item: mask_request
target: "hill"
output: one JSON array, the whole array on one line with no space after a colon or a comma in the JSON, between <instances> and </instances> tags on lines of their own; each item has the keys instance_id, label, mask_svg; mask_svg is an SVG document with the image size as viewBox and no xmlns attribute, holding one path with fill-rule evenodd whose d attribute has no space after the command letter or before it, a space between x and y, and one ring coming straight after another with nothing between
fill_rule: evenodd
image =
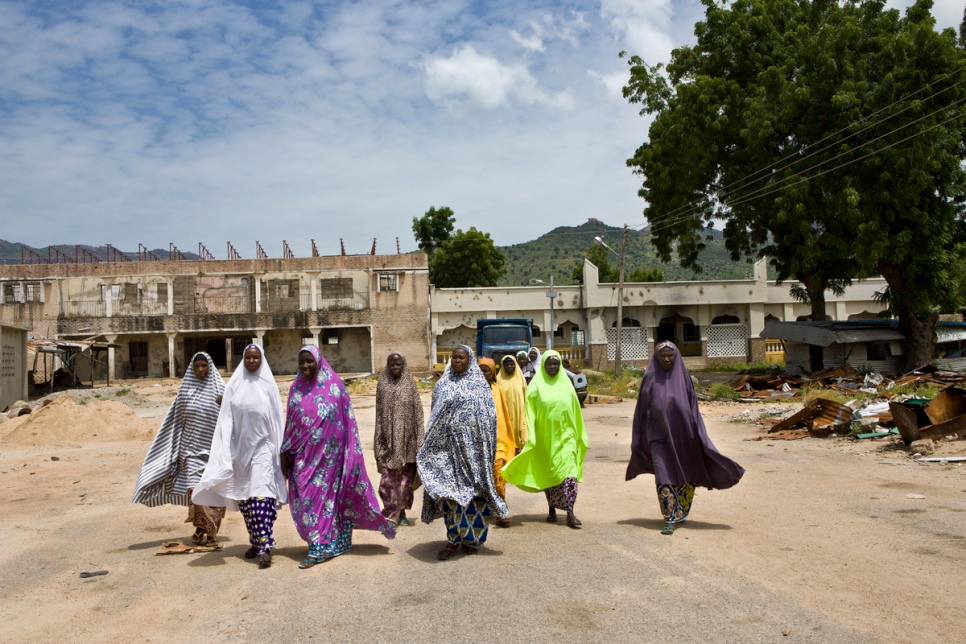
<instances>
[{"instance_id":1,"label":"hill","mask_svg":"<svg viewBox=\"0 0 966 644\"><path fill-rule=\"evenodd\" d=\"M595 236L600 236L618 252L620 248L622 228L607 225L594 218L578 226L560 226L532 241L500 248L507 256L507 272L500 281L500 285L524 286L533 278L547 281L552 274L556 284L573 284L572 271L583 259L584 252L593 245ZM713 229L708 231L713 238L699 257L704 272L698 273L684 268L676 261L661 263L651 242L649 230L643 230L628 230L625 270L627 274L635 268L659 268L667 281L736 279L749 279L753 274L753 266L749 263L732 261L724 245L721 232ZM612 256L612 265L617 267L618 257Z\"/></svg>"},{"instance_id":2,"label":"hill","mask_svg":"<svg viewBox=\"0 0 966 644\"><path fill-rule=\"evenodd\" d=\"M124 257L135 262L138 258L138 251L120 251L116 249L110 249L106 246L97 246L62 244L36 248L16 242L11 242L0 239L0 264L20 264L22 256L27 263L31 263L31 258L36 259L41 257L55 262L58 253L74 260L81 257L87 257L88 262L91 255L100 261L107 261L112 253L122 253ZM167 260L169 256L169 249L154 249L149 252L160 260ZM184 259L199 259L197 253L183 252Z\"/></svg>"}]
</instances>

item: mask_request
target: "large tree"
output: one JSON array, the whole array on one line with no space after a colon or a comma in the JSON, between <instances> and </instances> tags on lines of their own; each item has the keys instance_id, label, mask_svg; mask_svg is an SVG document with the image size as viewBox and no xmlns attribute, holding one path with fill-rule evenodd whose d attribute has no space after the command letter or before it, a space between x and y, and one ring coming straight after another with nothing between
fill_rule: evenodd
<instances>
[{"instance_id":1,"label":"large tree","mask_svg":"<svg viewBox=\"0 0 966 644\"><path fill-rule=\"evenodd\" d=\"M424 251L431 257L437 248L445 242L451 239L455 225L455 216L452 209L446 206L438 208L432 207L420 218L414 217L412 227L419 249Z\"/></svg>"},{"instance_id":2,"label":"large tree","mask_svg":"<svg viewBox=\"0 0 966 644\"><path fill-rule=\"evenodd\" d=\"M841 4L828 0L705 0L706 19L696 25L697 44L675 50L666 70L632 56L625 96L654 117L647 140L627 163L645 178L640 194L648 203L645 212L659 256L667 262L675 249L683 265L699 271L698 254L704 247L704 227L723 220L726 245L734 259L768 256L780 280L797 279L802 285L797 294L812 305L813 319L825 318L825 291L840 291L854 278L880 273L889 285L882 295L907 337L906 366L918 366L931 358L938 310L958 305L957 266L964 234L963 207L966 188L963 166L966 123L960 103L966 100L966 56L953 30L936 33L929 0L920 0L902 16L880 0Z\"/></svg>"},{"instance_id":3,"label":"large tree","mask_svg":"<svg viewBox=\"0 0 966 644\"><path fill-rule=\"evenodd\" d=\"M505 272L505 257L502 251L495 246L489 234L477 230L472 227L466 231L459 230L448 240L438 245L429 262L430 278L432 283L441 288L466 288L496 286L500 278Z\"/></svg>"}]
</instances>

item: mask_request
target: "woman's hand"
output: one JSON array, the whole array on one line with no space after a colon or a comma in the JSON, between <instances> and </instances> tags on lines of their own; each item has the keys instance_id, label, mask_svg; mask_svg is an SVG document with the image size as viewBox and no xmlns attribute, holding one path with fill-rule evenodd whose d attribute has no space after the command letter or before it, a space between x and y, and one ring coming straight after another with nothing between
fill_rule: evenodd
<instances>
[{"instance_id":1,"label":"woman's hand","mask_svg":"<svg viewBox=\"0 0 966 644\"><path fill-rule=\"evenodd\" d=\"M281 452L280 457L280 462L282 471L285 478L288 479L291 471L291 464L286 454Z\"/></svg>"}]
</instances>

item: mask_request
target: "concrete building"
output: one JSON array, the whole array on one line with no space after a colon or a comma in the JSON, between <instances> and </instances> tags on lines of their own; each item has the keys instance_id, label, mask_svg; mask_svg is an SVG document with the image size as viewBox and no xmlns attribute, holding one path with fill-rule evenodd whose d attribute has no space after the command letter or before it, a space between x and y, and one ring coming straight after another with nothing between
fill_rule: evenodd
<instances>
[{"instance_id":1,"label":"concrete building","mask_svg":"<svg viewBox=\"0 0 966 644\"><path fill-rule=\"evenodd\" d=\"M767 321L791 321L809 318L811 307L792 298L789 292L790 283L779 285L767 279L765 261L757 262L752 280L625 283L623 294L622 362L644 367L657 341L670 340L677 344L690 368L704 366L710 360L758 361L765 359L766 339L759 336ZM583 286L555 286L554 319L551 327L549 300L545 295L547 287L502 287L467 289L433 289L431 331L437 360L442 361L456 344L474 344L477 318L521 317L534 319L536 346L547 347L548 334L553 333L553 345L568 358L585 360L591 368L612 368L616 347L618 284L598 282L598 269L585 259ZM827 316L834 320L873 318L883 307L875 301L875 293L886 286L881 277L857 282L840 297L828 293Z\"/></svg>"},{"instance_id":2,"label":"concrete building","mask_svg":"<svg viewBox=\"0 0 966 644\"><path fill-rule=\"evenodd\" d=\"M430 345L428 322L430 288L425 254L397 254L275 259L118 262L6 265L0 268L0 320L28 327L34 336L56 339L102 339L120 348L110 348L105 366L113 378L181 376L194 352L206 350L218 366L229 371L240 362L244 347L252 341L262 344L275 374L295 373L298 349L305 344L316 344L339 373L376 371L389 351L403 352L416 370L428 368Z\"/></svg>"}]
</instances>

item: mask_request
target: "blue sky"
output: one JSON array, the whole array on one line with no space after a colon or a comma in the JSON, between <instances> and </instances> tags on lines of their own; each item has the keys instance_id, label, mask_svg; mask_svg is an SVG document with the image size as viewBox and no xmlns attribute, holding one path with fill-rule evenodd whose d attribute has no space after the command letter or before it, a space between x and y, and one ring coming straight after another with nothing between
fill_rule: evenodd
<instances>
[{"instance_id":1,"label":"blue sky","mask_svg":"<svg viewBox=\"0 0 966 644\"><path fill-rule=\"evenodd\" d=\"M375 236L380 252L394 252L397 235L404 251L415 248L410 221L432 206L451 206L461 228L477 226L503 245L530 240L558 225L576 225L593 216L613 225L642 223L639 182L623 164L645 137L648 123L620 95L627 65L616 56L622 49L651 61L667 60L672 47L692 41L693 24L703 13L694 0L602 0L598 2L445 1L267 2L217 0L0 2L0 238L43 247L51 243L111 244L124 249L176 246L194 252L200 240L221 259L230 240L244 257L253 257L256 239L276 258L285 238L297 255L309 255L312 237L323 254L336 254L342 237L349 253L367 253ZM956 26L962 17L963 3L940 0L933 9L940 26Z\"/></svg>"}]
</instances>

